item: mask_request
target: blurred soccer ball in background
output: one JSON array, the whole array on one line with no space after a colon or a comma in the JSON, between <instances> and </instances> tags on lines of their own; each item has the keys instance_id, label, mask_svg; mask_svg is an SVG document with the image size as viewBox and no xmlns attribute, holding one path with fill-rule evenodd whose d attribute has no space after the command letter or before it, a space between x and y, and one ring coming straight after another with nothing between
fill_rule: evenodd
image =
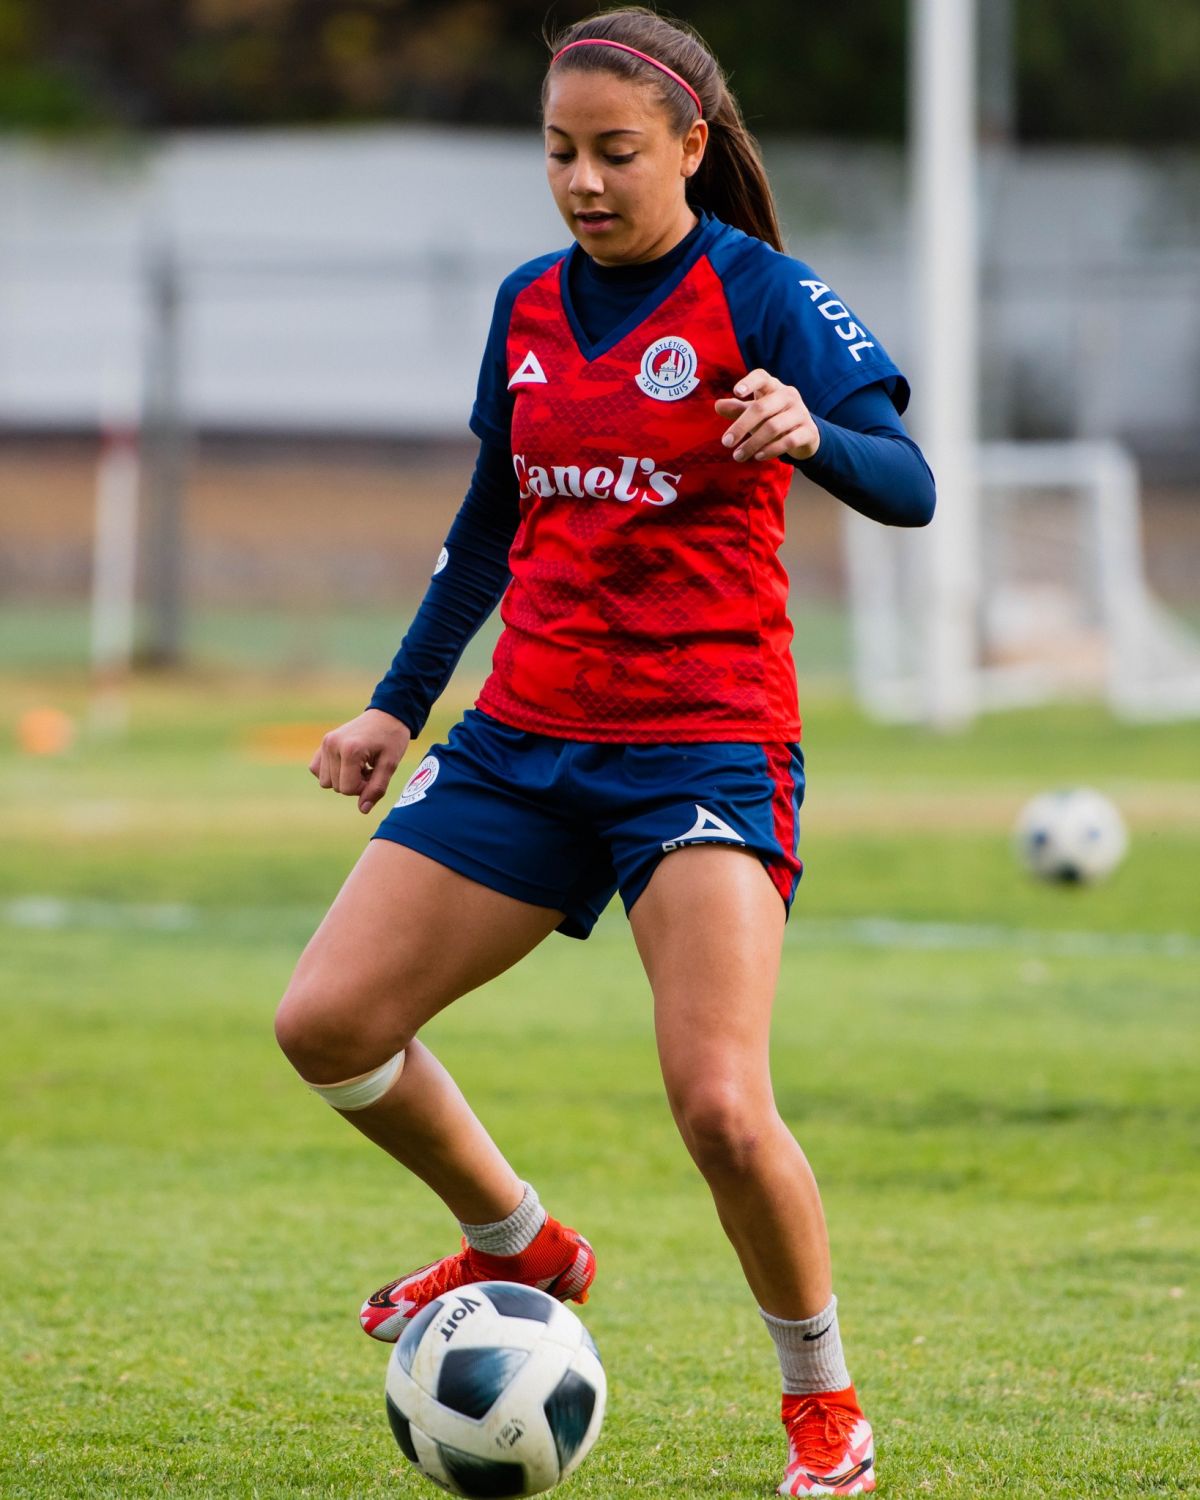
<instances>
[{"instance_id":1,"label":"blurred soccer ball in background","mask_svg":"<svg viewBox=\"0 0 1200 1500\"><path fill-rule=\"evenodd\" d=\"M605 1410L606 1380L596 1347L580 1319L556 1299L534 1288L505 1282L485 1282L443 1296L416 1314L402 1333L389 1361L386 1385L387 1412L396 1441L411 1463L441 1488L462 1496L528 1496L550 1489L576 1469L597 1439Z\"/></svg>"},{"instance_id":2,"label":"blurred soccer ball in background","mask_svg":"<svg viewBox=\"0 0 1200 1500\"><path fill-rule=\"evenodd\" d=\"M1066 883L1094 882L1108 876L1122 860L1129 844L1125 825L1115 805L1101 793L1088 788L1074 788L1040 794L1025 805L1018 819L1015 838L1018 857L1031 873L1047 881Z\"/></svg>"}]
</instances>

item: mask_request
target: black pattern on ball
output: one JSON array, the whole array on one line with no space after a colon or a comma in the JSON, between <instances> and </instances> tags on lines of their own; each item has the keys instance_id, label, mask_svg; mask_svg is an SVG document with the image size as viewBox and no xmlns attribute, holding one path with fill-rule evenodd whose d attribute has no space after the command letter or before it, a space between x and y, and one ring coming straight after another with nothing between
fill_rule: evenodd
<instances>
[{"instance_id":1,"label":"black pattern on ball","mask_svg":"<svg viewBox=\"0 0 1200 1500\"><path fill-rule=\"evenodd\" d=\"M488 1286L486 1293L489 1300L501 1315L525 1318L548 1324L555 1313L555 1303L550 1297L536 1289L516 1284L495 1283Z\"/></svg>"},{"instance_id":2,"label":"black pattern on ball","mask_svg":"<svg viewBox=\"0 0 1200 1500\"><path fill-rule=\"evenodd\" d=\"M437 1446L442 1464L450 1478L463 1494L477 1500L501 1500L522 1495L525 1488L524 1468L519 1464L482 1459L439 1442Z\"/></svg>"},{"instance_id":3,"label":"black pattern on ball","mask_svg":"<svg viewBox=\"0 0 1200 1500\"><path fill-rule=\"evenodd\" d=\"M591 1384L575 1371L568 1371L544 1404L545 1414L557 1448L561 1468L565 1468L578 1450L587 1432L595 1406L596 1394Z\"/></svg>"},{"instance_id":4,"label":"black pattern on ball","mask_svg":"<svg viewBox=\"0 0 1200 1500\"><path fill-rule=\"evenodd\" d=\"M444 1356L438 1375L436 1398L441 1404L470 1418L482 1418L500 1397L516 1373L528 1358L527 1351L493 1347L451 1350Z\"/></svg>"},{"instance_id":5,"label":"black pattern on ball","mask_svg":"<svg viewBox=\"0 0 1200 1500\"><path fill-rule=\"evenodd\" d=\"M395 1405L390 1396L386 1396L386 1404L388 1417L394 1437L402 1451L408 1460L419 1467L419 1459L411 1435L411 1424Z\"/></svg>"}]
</instances>

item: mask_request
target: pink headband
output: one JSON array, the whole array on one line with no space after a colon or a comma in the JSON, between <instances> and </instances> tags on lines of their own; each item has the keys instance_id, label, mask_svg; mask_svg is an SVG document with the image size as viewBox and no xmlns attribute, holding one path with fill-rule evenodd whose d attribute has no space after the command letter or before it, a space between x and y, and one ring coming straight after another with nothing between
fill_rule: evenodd
<instances>
[{"instance_id":1,"label":"pink headband","mask_svg":"<svg viewBox=\"0 0 1200 1500\"><path fill-rule=\"evenodd\" d=\"M678 74L661 62L653 57L625 44L603 38L586 38L567 43L551 60L551 66L568 51L575 47L590 45L602 45L616 48L643 60L660 70L684 89L694 102L700 118L704 115L703 107L699 96L695 89Z\"/></svg>"}]
</instances>

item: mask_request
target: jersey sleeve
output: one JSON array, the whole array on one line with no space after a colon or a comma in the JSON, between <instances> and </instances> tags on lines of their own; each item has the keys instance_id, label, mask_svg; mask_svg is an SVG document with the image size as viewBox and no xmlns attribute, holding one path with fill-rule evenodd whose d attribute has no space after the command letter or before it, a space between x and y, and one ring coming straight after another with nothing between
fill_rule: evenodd
<instances>
[{"instance_id":1,"label":"jersey sleeve","mask_svg":"<svg viewBox=\"0 0 1200 1500\"><path fill-rule=\"evenodd\" d=\"M368 707L384 710L406 725L414 737L421 732L433 705L447 684L468 643L490 615L510 582L508 556L520 519L518 485L508 444L494 445L484 441L480 449L470 487L448 535L424 597L385 677L378 683Z\"/></svg>"},{"instance_id":2,"label":"jersey sleeve","mask_svg":"<svg viewBox=\"0 0 1200 1500\"><path fill-rule=\"evenodd\" d=\"M760 242L743 240L726 267L718 266L747 368L761 367L798 390L812 413L825 417L847 396L860 388L881 382L899 413L907 408L910 386L875 334L812 268Z\"/></svg>"},{"instance_id":3,"label":"jersey sleeve","mask_svg":"<svg viewBox=\"0 0 1200 1500\"><path fill-rule=\"evenodd\" d=\"M469 421L472 432L484 442L509 446L514 399L508 388L509 378L507 348L509 329L514 304L519 293L559 259L564 254L560 250L521 265L501 283L494 306L492 319L481 363L475 399Z\"/></svg>"}]
</instances>

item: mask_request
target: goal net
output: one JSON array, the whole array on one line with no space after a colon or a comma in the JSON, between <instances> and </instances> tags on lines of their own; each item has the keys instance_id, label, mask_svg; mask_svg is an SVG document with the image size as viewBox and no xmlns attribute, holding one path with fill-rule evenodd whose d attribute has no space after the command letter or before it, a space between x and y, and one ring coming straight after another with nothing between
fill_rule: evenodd
<instances>
[{"instance_id":1,"label":"goal net","mask_svg":"<svg viewBox=\"0 0 1200 1500\"><path fill-rule=\"evenodd\" d=\"M1200 640L1150 595L1143 570L1138 469L1119 444L1104 442L982 444L978 452L979 501L975 558L963 560L974 591L974 666L963 691L970 697L964 710L1025 706L1054 699L1104 696L1116 714L1132 720L1200 716ZM844 536L852 607L855 690L865 710L888 721L916 720L923 716L929 649L927 556L918 533L895 532L847 511Z\"/></svg>"}]
</instances>

